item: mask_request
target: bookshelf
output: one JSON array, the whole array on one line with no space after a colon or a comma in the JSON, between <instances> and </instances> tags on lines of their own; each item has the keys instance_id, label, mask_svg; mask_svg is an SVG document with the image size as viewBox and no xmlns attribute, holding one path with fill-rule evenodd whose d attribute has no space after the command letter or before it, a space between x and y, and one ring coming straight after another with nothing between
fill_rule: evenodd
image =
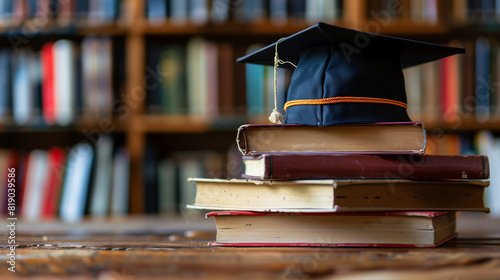
<instances>
[{"instance_id":1,"label":"bookshelf","mask_svg":"<svg viewBox=\"0 0 500 280\"><path fill-rule=\"evenodd\" d=\"M164 1L132 0L115 1L117 13L104 20L89 20L89 15L75 14L66 21L61 21L56 14L49 14L43 21L34 14L25 13L22 21L17 21L0 6L0 48L12 48L12 39L18 39L16 47L29 47L38 52L44 44L63 39L69 40L79 47L84 39L93 36L109 38L113 45L112 53L113 105L113 115L98 117L78 113L74 121L67 125L48 125L41 122L18 125L8 113L0 124L1 148L11 150L47 149L54 143L65 148L104 134L110 134L115 140L116 146L125 146L130 158L129 190L130 213L145 213L146 198L144 166L148 164L148 146L154 146L159 161L174 154L196 151L210 151L210 144L219 156L219 160L228 163L235 163L228 151L234 141L236 129L242 123L260 123L267 122L268 109L263 115L246 116L245 81L245 66L234 63L234 59L245 54L246 48L255 43L267 44L308 27L318 21L318 15L308 15L317 20L308 20L305 15L277 20L268 17L269 9L263 9L264 16L251 20L239 20L236 15L245 1L236 1L228 7L231 17L221 22L208 18L201 23L192 20L176 21L169 17L154 22L149 19L146 4ZM428 6L411 6L409 0L395 1L337 0L334 5L340 12L324 21L329 23L355 29L439 43L447 43L454 39L473 44L479 35L493 37L499 34L498 28L487 12L469 5L469 1L421 1ZM229 100L229 112L220 111L212 116L192 114L188 112L173 114L152 110L149 105L151 96L148 87L155 77L149 59L154 45L161 47L176 45L186 48L194 38L201 38L208 44L213 43L217 49L224 45L232 53L225 57L225 70L217 69L220 93L216 94L219 100ZM479 130L500 131L500 118L491 117L484 120L478 120L472 115L463 115L451 122L443 119L438 113L432 115L421 113L412 115L413 120L422 120L429 131L441 130L450 135L459 133L472 134ZM198 1L205 4L208 12L229 1ZM43 2L17 0L12 4ZM93 3L95 11L99 11L98 1L87 1ZM261 1L267 7L272 1ZM464 70L464 77L473 75ZM223 85L225 77L230 82ZM172 3L177 1L171 0L164 3ZM82 1L62 1L70 3ZM228 174L221 171L216 174ZM193 3L197 1L181 1Z\"/></svg>"}]
</instances>

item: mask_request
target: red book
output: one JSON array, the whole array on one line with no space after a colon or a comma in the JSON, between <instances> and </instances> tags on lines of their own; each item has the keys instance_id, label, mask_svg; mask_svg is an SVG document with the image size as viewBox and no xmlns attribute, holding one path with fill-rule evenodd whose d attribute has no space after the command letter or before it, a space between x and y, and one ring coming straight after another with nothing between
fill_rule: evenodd
<instances>
[{"instance_id":1,"label":"red book","mask_svg":"<svg viewBox=\"0 0 500 280\"><path fill-rule=\"evenodd\" d=\"M339 153L382 154L424 154L426 146L426 134L422 122L386 122L384 123L358 124L344 124L325 126L314 126L290 124L266 125L253 124L241 125L238 131L236 140L242 155L272 153L292 152Z\"/></svg>"},{"instance_id":2,"label":"red book","mask_svg":"<svg viewBox=\"0 0 500 280\"><path fill-rule=\"evenodd\" d=\"M54 53L53 49L54 43L51 42L44 45L41 50L40 54L41 58L42 76L42 100L43 116L46 123L47 124L51 125L55 123L56 102L54 84L55 77L54 76Z\"/></svg>"},{"instance_id":3,"label":"red book","mask_svg":"<svg viewBox=\"0 0 500 280\"><path fill-rule=\"evenodd\" d=\"M440 245L456 236L456 212L437 211L425 212L385 212L363 213L299 213L261 212L235 211L209 212L206 217L214 217L217 230L216 241L211 243L212 246L307 246L330 247L435 247Z\"/></svg>"},{"instance_id":4,"label":"red book","mask_svg":"<svg viewBox=\"0 0 500 280\"><path fill-rule=\"evenodd\" d=\"M458 107L459 92L458 85L458 74L456 69L458 69L458 57L448 57L441 60L441 112L442 116L445 121L452 122L457 121L459 116Z\"/></svg>"},{"instance_id":5,"label":"red book","mask_svg":"<svg viewBox=\"0 0 500 280\"><path fill-rule=\"evenodd\" d=\"M5 203L3 209L1 209L1 214L7 214L8 212L8 193L9 195L8 189L9 179L16 186L19 182L19 178L16 176L19 176L19 172L17 168L19 163L19 155L14 151L9 151L8 153L7 160L6 164L7 163L5 173L6 176L3 183L5 187L4 199L6 200L2 201ZM8 174L14 174L14 177L9 177ZM16 195L15 199L17 199L18 192ZM16 192L19 190L16 187ZM13 169L13 172L9 171Z\"/></svg>"},{"instance_id":6,"label":"red book","mask_svg":"<svg viewBox=\"0 0 500 280\"><path fill-rule=\"evenodd\" d=\"M406 179L429 180L458 179L488 179L490 174L489 169L489 161L487 156L405 155L374 155L350 154L303 153L278 153L274 154L262 154L243 156L245 170L242 177L255 179L268 180L323 179Z\"/></svg>"},{"instance_id":7,"label":"red book","mask_svg":"<svg viewBox=\"0 0 500 280\"><path fill-rule=\"evenodd\" d=\"M58 209L59 203L59 199L64 175L65 167L64 169L65 157L66 157L65 152L62 148L55 147L48 150L48 160L49 168L47 176L46 185L44 189L46 191L44 199L42 202L42 217L46 219L51 219L56 217Z\"/></svg>"}]
</instances>

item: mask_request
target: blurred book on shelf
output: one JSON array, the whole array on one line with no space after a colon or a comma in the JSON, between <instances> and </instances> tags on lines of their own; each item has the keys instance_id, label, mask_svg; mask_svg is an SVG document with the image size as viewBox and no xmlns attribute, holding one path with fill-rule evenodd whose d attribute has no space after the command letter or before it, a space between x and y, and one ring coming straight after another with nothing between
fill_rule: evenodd
<instances>
[{"instance_id":1,"label":"blurred book on shelf","mask_svg":"<svg viewBox=\"0 0 500 280\"><path fill-rule=\"evenodd\" d=\"M147 152L144 165L144 175L145 205L146 213L175 214L186 210L186 205L193 203L196 185L192 182L188 182L187 178L195 176L204 176L227 177L227 162L226 153L214 151L208 151L204 150L184 152L176 152L170 153L164 156L158 156L158 150L149 148Z\"/></svg>"},{"instance_id":2,"label":"blurred book on shelf","mask_svg":"<svg viewBox=\"0 0 500 280\"><path fill-rule=\"evenodd\" d=\"M475 119L479 124L499 120L500 112L500 91L499 87L500 47L496 40L491 37L480 36L471 41L465 41L452 40L450 44L454 46L464 46L468 49L466 55L449 57L440 61L409 68L404 70L408 104L408 112L412 120L419 121L421 117L425 117L428 123L445 121L444 123L453 124L465 120Z\"/></svg>"},{"instance_id":3,"label":"blurred book on shelf","mask_svg":"<svg viewBox=\"0 0 500 280\"><path fill-rule=\"evenodd\" d=\"M106 36L85 36L80 46L74 41L63 39L45 43L38 49L25 47L12 51L5 49L0 50L0 115L0 122L4 124L24 125L67 126L75 123L82 119L99 120L105 117L111 117L116 105L115 90L122 87L124 69L114 66L113 58L117 54L112 47L111 38Z\"/></svg>"},{"instance_id":4,"label":"blurred book on shelf","mask_svg":"<svg viewBox=\"0 0 500 280\"><path fill-rule=\"evenodd\" d=\"M218 24L232 21L243 23L261 22L267 20L277 25L281 25L285 24L290 20L302 19L310 22L325 21L334 21L342 18L344 1L340 0L294 0L290 1L284 0L272 0L268 1L260 0L192 0L188 1L178 0L147 0L145 3L145 17L151 25L155 25L169 23L176 25L189 24L201 25L211 22Z\"/></svg>"},{"instance_id":5,"label":"blurred book on shelf","mask_svg":"<svg viewBox=\"0 0 500 280\"><path fill-rule=\"evenodd\" d=\"M430 0L411 1L411 0L396 1L388 0L375 0L373 1L366 1L368 18L372 17L384 17L385 20L391 19L396 20L408 20L416 24L435 24L438 22L440 13L444 10L444 8L440 1Z\"/></svg>"},{"instance_id":6,"label":"blurred book on shelf","mask_svg":"<svg viewBox=\"0 0 500 280\"><path fill-rule=\"evenodd\" d=\"M87 215L93 216L128 215L130 161L128 151L121 146L114 147L112 137L104 136L97 141L95 147L84 141L72 146L62 147L54 146L48 149L37 149L29 151L0 149L0 167L16 169L16 194L19 217L28 222L32 221L61 219L66 222L78 222ZM0 174L0 214L4 216L7 212L7 172Z\"/></svg>"},{"instance_id":7,"label":"blurred book on shelf","mask_svg":"<svg viewBox=\"0 0 500 280\"><path fill-rule=\"evenodd\" d=\"M62 1L42 0L15 0L11 1L0 1L0 27L9 28L17 28L21 26L27 26L31 28L42 28L45 26L51 27L58 26L63 27L70 26L93 25L108 25L113 23L126 13L125 9L124 0L66 0Z\"/></svg>"},{"instance_id":8,"label":"blurred book on shelf","mask_svg":"<svg viewBox=\"0 0 500 280\"><path fill-rule=\"evenodd\" d=\"M235 91L235 80L238 73L234 68L235 51L232 46L223 42L219 43L199 38L194 38L183 44L164 44L153 41L147 45L146 68L145 73L147 81L146 111L152 114L183 115L198 116L210 121L225 116L231 116L238 112L237 108L241 108L245 104L241 104L237 96L243 94Z\"/></svg>"}]
</instances>

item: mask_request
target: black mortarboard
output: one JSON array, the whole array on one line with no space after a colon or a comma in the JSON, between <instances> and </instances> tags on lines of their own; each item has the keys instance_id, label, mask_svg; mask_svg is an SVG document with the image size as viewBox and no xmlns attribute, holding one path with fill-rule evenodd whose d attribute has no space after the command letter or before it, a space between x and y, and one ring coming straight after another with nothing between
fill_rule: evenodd
<instances>
[{"instance_id":1,"label":"black mortarboard","mask_svg":"<svg viewBox=\"0 0 500 280\"><path fill-rule=\"evenodd\" d=\"M342 123L410 121L406 111L406 94L402 69L408 67L432 61L460 53L465 53L465 49L358 31L330 25L321 22L315 25L281 40L266 47L238 59L239 62L267 65L274 65L276 47L279 59L296 64L287 93L285 108L285 123L315 125L319 126Z\"/></svg>"}]
</instances>

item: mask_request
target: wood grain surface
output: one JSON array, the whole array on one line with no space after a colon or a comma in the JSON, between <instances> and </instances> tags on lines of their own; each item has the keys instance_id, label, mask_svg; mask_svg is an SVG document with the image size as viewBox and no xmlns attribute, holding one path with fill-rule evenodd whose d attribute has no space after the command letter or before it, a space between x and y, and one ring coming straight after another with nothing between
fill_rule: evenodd
<instances>
[{"instance_id":1,"label":"wood grain surface","mask_svg":"<svg viewBox=\"0 0 500 280\"><path fill-rule=\"evenodd\" d=\"M408 248L318 248L305 247L245 248L209 247L208 242L215 240L215 232L209 227L210 220L199 223L184 224L184 228L172 226L170 234L164 220L158 220L159 226L138 232L131 232L123 227L119 230L111 223L107 226L116 230L107 232L103 229L69 234L59 225L59 232L41 227L37 234L36 228L24 227L17 236L16 263L16 274L8 271L7 255L9 251L5 236L0 241L0 279L189 279L440 279L499 279L500 271L500 220L490 218L486 215L474 215L467 217L459 216L458 230L459 237L437 248L418 249ZM128 224L132 228L140 222Z\"/></svg>"}]
</instances>

